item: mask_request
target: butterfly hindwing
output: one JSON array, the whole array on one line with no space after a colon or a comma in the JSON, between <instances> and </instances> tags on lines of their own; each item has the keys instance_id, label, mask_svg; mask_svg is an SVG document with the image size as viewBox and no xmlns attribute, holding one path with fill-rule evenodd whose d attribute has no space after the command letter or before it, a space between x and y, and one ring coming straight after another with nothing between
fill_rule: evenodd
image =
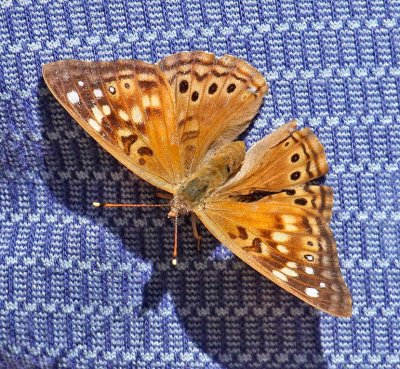
<instances>
[{"instance_id":1,"label":"butterfly hindwing","mask_svg":"<svg viewBox=\"0 0 400 369\"><path fill-rule=\"evenodd\" d=\"M234 253L252 267L288 291L315 307L334 315L343 317L351 315L351 298L340 271L335 242L331 230L321 215L324 211L294 204L290 194L283 193L269 196L253 202L244 202L229 198L211 197L196 214L216 238L224 244ZM327 191L326 196L332 197ZM326 203L332 203L330 198Z\"/></svg>"},{"instance_id":2,"label":"butterfly hindwing","mask_svg":"<svg viewBox=\"0 0 400 369\"><path fill-rule=\"evenodd\" d=\"M74 60L67 60L46 64L43 68L44 78L49 88L57 99L72 116L98 143L132 171L147 181L167 191L172 192L175 184L180 180L182 174L176 135L175 112L172 94L168 83L158 68L151 64L132 60L122 60L111 62L89 62Z\"/></svg>"},{"instance_id":3,"label":"butterfly hindwing","mask_svg":"<svg viewBox=\"0 0 400 369\"><path fill-rule=\"evenodd\" d=\"M213 154L218 147L235 139L239 134L245 130L261 105L262 99L267 90L267 86L264 78L257 70L244 61L228 55L218 59L211 53L196 51L194 52L183 52L169 56L160 61L158 65L163 70L174 93L182 161L187 175L195 171L199 164L206 158Z\"/></svg>"}]
</instances>

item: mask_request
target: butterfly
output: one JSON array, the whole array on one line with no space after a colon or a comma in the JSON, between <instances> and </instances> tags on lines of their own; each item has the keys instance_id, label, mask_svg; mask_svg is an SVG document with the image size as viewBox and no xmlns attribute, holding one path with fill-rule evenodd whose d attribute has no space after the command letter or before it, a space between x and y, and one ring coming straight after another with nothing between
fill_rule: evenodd
<instances>
[{"instance_id":1,"label":"butterfly","mask_svg":"<svg viewBox=\"0 0 400 369\"><path fill-rule=\"evenodd\" d=\"M287 123L255 144L246 152L244 141L234 141L248 126L259 109L268 88L266 81L259 71L241 59L228 55L218 58L214 54L200 51L171 54L154 65L138 60L94 61L65 60L46 64L42 67L44 79L51 92L76 121L107 151L135 174L168 194L171 217L175 217L175 239L173 264L177 262L177 216L192 214L195 238L202 240L196 229L196 215L211 233L237 256L264 276L307 303L334 316L347 317L351 315L352 307L351 297L340 270L335 240L329 225L332 213L333 193L330 187L307 183L329 172L323 146L309 127L297 130L295 121Z\"/></svg>"}]
</instances>

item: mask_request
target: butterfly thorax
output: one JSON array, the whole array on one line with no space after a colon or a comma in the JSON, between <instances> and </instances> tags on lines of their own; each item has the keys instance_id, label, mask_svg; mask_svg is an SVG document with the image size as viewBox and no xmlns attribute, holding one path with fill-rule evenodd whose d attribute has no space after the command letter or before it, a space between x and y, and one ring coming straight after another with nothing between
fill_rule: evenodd
<instances>
[{"instance_id":1,"label":"butterfly thorax","mask_svg":"<svg viewBox=\"0 0 400 369\"><path fill-rule=\"evenodd\" d=\"M178 187L171 204L171 211L170 215L185 215L194 210L201 205L205 198L212 194L216 189L225 183L227 179L235 174L241 166L245 156L245 145L243 141L236 141L227 144L218 149L212 157L203 164Z\"/></svg>"}]
</instances>

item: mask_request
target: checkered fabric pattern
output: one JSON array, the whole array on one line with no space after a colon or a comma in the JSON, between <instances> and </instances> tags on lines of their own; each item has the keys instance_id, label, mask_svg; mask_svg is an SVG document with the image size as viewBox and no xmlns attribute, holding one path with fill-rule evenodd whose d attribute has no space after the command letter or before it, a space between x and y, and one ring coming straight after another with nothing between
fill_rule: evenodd
<instances>
[{"instance_id":1,"label":"checkered fabric pattern","mask_svg":"<svg viewBox=\"0 0 400 369\"><path fill-rule=\"evenodd\" d=\"M217 369L322 368L400 368L400 204L399 199L400 125L400 4L398 0L151 0L1 0L0 15L0 368L210 368ZM180 264L175 269L170 265L174 226L160 209L92 209L91 201L126 202L157 202L154 188L138 179L98 146L67 114L48 92L41 76L41 66L50 61L73 58L90 60L132 58L153 62L178 50L210 50L218 55L229 53L247 60L266 76L271 88L260 113L245 137L248 146L291 118L297 118L301 126L311 126L325 146L331 170L324 183L335 188L335 204L332 225L337 241L342 269L353 296L354 312L352 319L336 319L311 308L271 283L232 255L202 228L205 238L202 252L198 255L187 219L180 227Z\"/></svg>"}]
</instances>

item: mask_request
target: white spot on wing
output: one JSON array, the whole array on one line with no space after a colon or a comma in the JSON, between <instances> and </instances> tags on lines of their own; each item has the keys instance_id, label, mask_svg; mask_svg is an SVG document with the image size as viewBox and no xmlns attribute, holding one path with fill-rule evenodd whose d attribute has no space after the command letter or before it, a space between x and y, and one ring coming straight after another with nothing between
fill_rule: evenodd
<instances>
[{"instance_id":1,"label":"white spot on wing","mask_svg":"<svg viewBox=\"0 0 400 369\"><path fill-rule=\"evenodd\" d=\"M94 106L92 109L93 115L94 115L96 120L100 123L104 116L103 114L97 106Z\"/></svg>"},{"instance_id":2,"label":"white spot on wing","mask_svg":"<svg viewBox=\"0 0 400 369\"><path fill-rule=\"evenodd\" d=\"M141 109L140 110L139 106L134 106L132 109L132 116L133 120L135 123L139 123L143 122L143 115Z\"/></svg>"},{"instance_id":3,"label":"white spot on wing","mask_svg":"<svg viewBox=\"0 0 400 369\"><path fill-rule=\"evenodd\" d=\"M293 277L297 277L298 276L297 272L296 272L293 270L289 268L285 267L281 269L281 272L285 273L285 274Z\"/></svg>"},{"instance_id":4,"label":"white spot on wing","mask_svg":"<svg viewBox=\"0 0 400 369\"><path fill-rule=\"evenodd\" d=\"M106 114L107 116L111 114L111 110L109 105L103 105L102 109L105 116Z\"/></svg>"},{"instance_id":5,"label":"white spot on wing","mask_svg":"<svg viewBox=\"0 0 400 369\"><path fill-rule=\"evenodd\" d=\"M67 93L67 97L70 102L70 103L75 104L79 103L80 99L78 93L74 90L71 91Z\"/></svg>"},{"instance_id":6,"label":"white spot on wing","mask_svg":"<svg viewBox=\"0 0 400 369\"><path fill-rule=\"evenodd\" d=\"M319 293L317 289L308 287L305 290L305 292L308 296L313 297L318 297L319 295Z\"/></svg>"},{"instance_id":7,"label":"white spot on wing","mask_svg":"<svg viewBox=\"0 0 400 369\"><path fill-rule=\"evenodd\" d=\"M327 285L323 282L321 282L320 285L321 288L325 288L326 286Z\"/></svg>"},{"instance_id":8,"label":"white spot on wing","mask_svg":"<svg viewBox=\"0 0 400 369\"><path fill-rule=\"evenodd\" d=\"M269 250L267 245L263 243L261 243L261 253L267 255L269 254Z\"/></svg>"},{"instance_id":9,"label":"white spot on wing","mask_svg":"<svg viewBox=\"0 0 400 369\"><path fill-rule=\"evenodd\" d=\"M288 280L286 275L280 272L281 271L273 270L272 272L274 276L275 276L279 279L284 280L282 281L286 281Z\"/></svg>"},{"instance_id":10,"label":"white spot on wing","mask_svg":"<svg viewBox=\"0 0 400 369\"><path fill-rule=\"evenodd\" d=\"M286 263L288 267L293 268L297 268L297 266L296 262L295 262L290 261Z\"/></svg>"},{"instance_id":11,"label":"white spot on wing","mask_svg":"<svg viewBox=\"0 0 400 369\"><path fill-rule=\"evenodd\" d=\"M126 129L122 129L118 130L118 134L122 137L127 137L131 135L132 135L132 131L130 129L124 128Z\"/></svg>"},{"instance_id":12,"label":"white spot on wing","mask_svg":"<svg viewBox=\"0 0 400 369\"><path fill-rule=\"evenodd\" d=\"M289 252L287 248L283 245L277 245L277 247L276 247L279 252L284 253L285 253L285 254Z\"/></svg>"},{"instance_id":13,"label":"white spot on wing","mask_svg":"<svg viewBox=\"0 0 400 369\"><path fill-rule=\"evenodd\" d=\"M82 87L83 85L84 87L84 82L79 80L78 83L78 85Z\"/></svg>"},{"instance_id":14,"label":"white spot on wing","mask_svg":"<svg viewBox=\"0 0 400 369\"><path fill-rule=\"evenodd\" d=\"M309 254L306 254L305 256L306 260L310 261L314 261L314 256Z\"/></svg>"},{"instance_id":15,"label":"white spot on wing","mask_svg":"<svg viewBox=\"0 0 400 369\"><path fill-rule=\"evenodd\" d=\"M93 90L93 94L94 94L96 98L100 98L104 95L103 94L101 89L95 89Z\"/></svg>"},{"instance_id":16,"label":"white spot on wing","mask_svg":"<svg viewBox=\"0 0 400 369\"><path fill-rule=\"evenodd\" d=\"M297 219L295 216L289 215L283 215L282 214L281 219L284 223L289 223L291 224L296 223Z\"/></svg>"},{"instance_id":17,"label":"white spot on wing","mask_svg":"<svg viewBox=\"0 0 400 369\"><path fill-rule=\"evenodd\" d=\"M311 267L305 267L305 272L308 274L314 274L314 269Z\"/></svg>"},{"instance_id":18,"label":"white spot on wing","mask_svg":"<svg viewBox=\"0 0 400 369\"><path fill-rule=\"evenodd\" d=\"M152 95L151 98L151 105L154 107L160 107L161 105L160 100L158 95Z\"/></svg>"},{"instance_id":19,"label":"white spot on wing","mask_svg":"<svg viewBox=\"0 0 400 369\"><path fill-rule=\"evenodd\" d=\"M280 232L273 232L272 235L273 240L277 242L285 242L289 240L290 236L284 233Z\"/></svg>"},{"instance_id":20,"label":"white spot on wing","mask_svg":"<svg viewBox=\"0 0 400 369\"><path fill-rule=\"evenodd\" d=\"M128 121L129 120L129 116L128 115L124 110L120 110L119 113L120 118L124 120L124 121Z\"/></svg>"},{"instance_id":21,"label":"white spot on wing","mask_svg":"<svg viewBox=\"0 0 400 369\"><path fill-rule=\"evenodd\" d=\"M285 231L291 232L295 232L298 231L298 227L292 224L285 224Z\"/></svg>"},{"instance_id":22,"label":"white spot on wing","mask_svg":"<svg viewBox=\"0 0 400 369\"><path fill-rule=\"evenodd\" d=\"M149 107L151 104L150 99L148 95L144 95L142 99L142 103L144 108Z\"/></svg>"},{"instance_id":23,"label":"white spot on wing","mask_svg":"<svg viewBox=\"0 0 400 369\"><path fill-rule=\"evenodd\" d=\"M89 118L88 122L95 131L99 132L101 129L101 127L99 123L93 119L91 118Z\"/></svg>"}]
</instances>

